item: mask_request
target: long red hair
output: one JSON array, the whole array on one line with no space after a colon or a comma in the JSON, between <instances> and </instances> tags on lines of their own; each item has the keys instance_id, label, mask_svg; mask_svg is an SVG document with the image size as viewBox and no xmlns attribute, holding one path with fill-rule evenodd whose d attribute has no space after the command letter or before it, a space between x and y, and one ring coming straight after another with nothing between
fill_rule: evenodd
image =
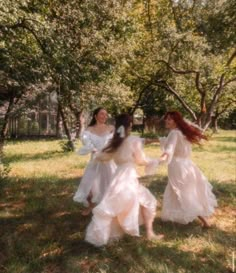
<instances>
[{"instance_id":1,"label":"long red hair","mask_svg":"<svg viewBox=\"0 0 236 273\"><path fill-rule=\"evenodd\" d=\"M189 142L197 144L200 144L201 139L203 139L207 140L207 138L201 131L201 130L194 126L184 120L181 114L177 111L170 111L165 114L164 120L166 120L167 117L169 117L174 120L178 129L184 134Z\"/></svg>"}]
</instances>

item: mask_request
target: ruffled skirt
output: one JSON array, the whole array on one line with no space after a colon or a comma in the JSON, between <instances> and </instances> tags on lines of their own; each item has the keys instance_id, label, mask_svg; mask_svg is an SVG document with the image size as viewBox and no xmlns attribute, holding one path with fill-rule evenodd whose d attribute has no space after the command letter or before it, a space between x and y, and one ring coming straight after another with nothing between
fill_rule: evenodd
<instances>
[{"instance_id":1,"label":"ruffled skirt","mask_svg":"<svg viewBox=\"0 0 236 273\"><path fill-rule=\"evenodd\" d=\"M162 210L161 217L163 221L171 221L183 224L186 224L192 221L199 216L206 217L212 215L217 205L217 201L215 196L212 191L212 187L208 180L193 162L189 159L173 158L171 162L168 167L168 183L164 193Z\"/></svg>"},{"instance_id":2,"label":"ruffled skirt","mask_svg":"<svg viewBox=\"0 0 236 273\"><path fill-rule=\"evenodd\" d=\"M93 215L92 220L87 228L85 240L97 246L102 246L113 240L119 239L124 233L134 236L139 236L139 225L143 223L143 216L147 219L153 220L155 216L156 212L157 201L150 191L139 183L135 169L128 165L120 166L117 169L111 184L108 189L101 203L93 209Z\"/></svg>"},{"instance_id":3,"label":"ruffled skirt","mask_svg":"<svg viewBox=\"0 0 236 273\"><path fill-rule=\"evenodd\" d=\"M97 203L97 204L102 200L103 196L109 185L116 168L116 164L112 161L106 162L96 162L92 160L88 163L88 164L84 172L84 174L80 182L78 189L75 194L73 198L73 200L77 202L82 203L86 206L88 206L88 202L87 199L90 194L91 194L92 199L91 200L92 203Z\"/></svg>"}]
</instances>

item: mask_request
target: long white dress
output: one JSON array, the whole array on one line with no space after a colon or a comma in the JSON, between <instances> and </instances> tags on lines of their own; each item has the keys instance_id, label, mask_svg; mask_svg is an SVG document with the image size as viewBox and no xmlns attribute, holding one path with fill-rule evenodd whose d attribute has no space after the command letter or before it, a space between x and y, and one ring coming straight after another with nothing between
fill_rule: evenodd
<instances>
[{"instance_id":1,"label":"long white dress","mask_svg":"<svg viewBox=\"0 0 236 273\"><path fill-rule=\"evenodd\" d=\"M94 155L98 152L102 150L106 145L113 135L112 133L107 133L101 136L95 134L87 130L82 133L81 138L83 145L79 150L77 154L84 155L91 153L91 157L89 162L85 169L83 176L81 180L78 188L73 198L73 200L77 202L82 203L86 206L88 206L87 198L91 194L92 197L91 202L94 203L99 203L103 197L104 194L111 180L112 175L115 171L116 167L115 162L111 160L112 161L102 162L94 161Z\"/></svg>"},{"instance_id":2,"label":"long white dress","mask_svg":"<svg viewBox=\"0 0 236 273\"><path fill-rule=\"evenodd\" d=\"M216 197L212 192L212 187L207 179L199 169L191 160L191 144L182 133L179 129L172 129L167 138L160 139L161 145L164 152L168 154L168 183L164 193L161 217L163 221L171 221L183 224L186 224L192 221L199 216L206 217L210 216L214 211L214 209L217 205Z\"/></svg>"},{"instance_id":3,"label":"long white dress","mask_svg":"<svg viewBox=\"0 0 236 273\"><path fill-rule=\"evenodd\" d=\"M129 136L124 141L115 153L111 154L102 153L98 156L98 160L105 160L113 158L117 166L116 171L103 199L93 210L93 216L91 221L87 228L86 233L85 240L96 246L101 246L107 244L108 242L121 237L125 233L135 236L139 236L139 226L143 221L143 212L145 219L154 219L156 212L157 201L148 189L139 183L138 179L138 175L135 168L135 164L145 165L149 168L153 162L145 156L142 147L142 141L139 137Z\"/></svg>"}]
</instances>

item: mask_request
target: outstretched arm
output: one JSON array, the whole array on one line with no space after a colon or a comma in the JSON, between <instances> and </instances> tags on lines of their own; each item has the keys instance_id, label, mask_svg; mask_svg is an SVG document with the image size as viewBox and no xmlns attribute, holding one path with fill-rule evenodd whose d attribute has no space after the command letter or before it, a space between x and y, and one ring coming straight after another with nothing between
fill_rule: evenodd
<instances>
[{"instance_id":1,"label":"outstretched arm","mask_svg":"<svg viewBox=\"0 0 236 273\"><path fill-rule=\"evenodd\" d=\"M172 158L174 154L177 143L177 137L178 133L174 131L172 131L168 136L162 148L163 150L163 154L160 156L159 161L162 162L167 162L169 164L172 159Z\"/></svg>"},{"instance_id":2,"label":"outstretched arm","mask_svg":"<svg viewBox=\"0 0 236 273\"><path fill-rule=\"evenodd\" d=\"M164 162L167 161L169 156L167 152L166 154L165 152L160 156L159 160L160 162Z\"/></svg>"}]
</instances>

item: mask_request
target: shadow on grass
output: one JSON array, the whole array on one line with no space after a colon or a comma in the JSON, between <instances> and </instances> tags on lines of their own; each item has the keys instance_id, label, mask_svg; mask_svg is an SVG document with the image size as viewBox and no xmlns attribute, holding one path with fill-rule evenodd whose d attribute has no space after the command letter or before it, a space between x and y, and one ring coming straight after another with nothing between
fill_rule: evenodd
<instances>
[{"instance_id":1,"label":"shadow on grass","mask_svg":"<svg viewBox=\"0 0 236 273\"><path fill-rule=\"evenodd\" d=\"M82 205L75 203L72 199L78 185L78 179L63 180L56 177L41 178L36 180L13 180L3 183L1 191L0 214L0 243L1 247L0 254L0 271L12 273L19 272L50 272L54 273L107 272L121 273L134 272L157 273L172 272L225 273L225 263L221 263L225 257L218 258L219 252L210 249L197 253L181 249L181 245L185 240L197 237L204 241L222 245L222 248L227 242L227 247L233 247L233 239L235 234L219 230L214 227L206 231L202 230L198 223L194 222L186 226L169 223L162 223L158 216L155 221L155 231L164 233L166 237L163 242L155 243L147 241L145 237L135 238L126 236L121 240L105 247L97 248L84 242L84 234L91 217L85 217L81 216ZM147 186L157 196L162 196L168 179L161 176L142 178L141 182ZM229 184L222 186L214 182L219 198L227 198L234 185Z\"/></svg>"},{"instance_id":2,"label":"shadow on grass","mask_svg":"<svg viewBox=\"0 0 236 273\"><path fill-rule=\"evenodd\" d=\"M155 227L157 231L161 233L167 231L168 235L166 236L170 239L180 238L187 238L193 236L210 236L212 242L220 244L224 246L226 242L228 247L234 248L236 241L232 238L236 238L236 232L230 232L224 231L213 225L210 229L203 229L197 219L187 225L182 225L177 223L165 222L160 221L160 207L159 212L157 217L155 221ZM228 183L219 183L216 181L212 181L213 191L218 201L218 207L223 206L232 206L232 213L235 202L236 185L233 181ZM167 184L167 177L163 176L155 177L149 177L141 179L142 184L147 184L148 187L160 202L162 202L163 195L165 188Z\"/></svg>"},{"instance_id":3,"label":"shadow on grass","mask_svg":"<svg viewBox=\"0 0 236 273\"><path fill-rule=\"evenodd\" d=\"M16 162L20 162L36 160L43 160L60 158L64 156L68 156L68 152L58 151L49 151L51 152L47 152L35 154L22 154L6 155L4 159L6 163L10 164Z\"/></svg>"}]
</instances>

